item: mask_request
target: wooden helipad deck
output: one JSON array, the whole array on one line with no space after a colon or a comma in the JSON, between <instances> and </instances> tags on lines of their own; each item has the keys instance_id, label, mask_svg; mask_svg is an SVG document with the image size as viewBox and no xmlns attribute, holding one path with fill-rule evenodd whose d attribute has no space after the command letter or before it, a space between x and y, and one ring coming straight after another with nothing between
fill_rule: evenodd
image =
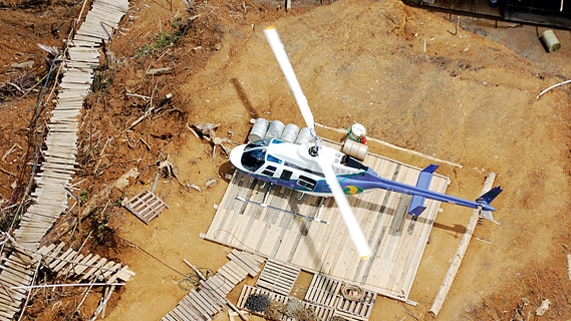
<instances>
[{"instance_id":1,"label":"wooden helipad deck","mask_svg":"<svg viewBox=\"0 0 571 321\"><path fill-rule=\"evenodd\" d=\"M367 260L361 260L350 239L347 230L332 198L324 199L306 195L299 201L300 193L275 185L267 198L267 205L313 217L320 213L320 218L331 223L324 224L297 217L282 211L237 200L236 196L262 203L268 186L241 173L236 173L229 186L207 233L204 238L231 247L254 253L263 257L295 265L306 271L325 274L369 289L382 295L406 301L409 293L439 207L440 202L427 200L425 213L414 223L406 213L411 196L377 189L348 199L373 251L373 255ZM377 155L369 154L364 162L384 177L414 185L421 169L414 167ZM430 189L444 193L450 179L435 174ZM333 146L337 144L326 142Z\"/></svg>"}]
</instances>

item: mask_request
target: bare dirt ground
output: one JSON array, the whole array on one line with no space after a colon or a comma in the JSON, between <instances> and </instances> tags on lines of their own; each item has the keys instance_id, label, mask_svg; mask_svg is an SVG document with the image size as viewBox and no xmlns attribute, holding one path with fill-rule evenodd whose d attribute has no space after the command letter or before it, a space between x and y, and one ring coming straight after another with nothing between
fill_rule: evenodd
<instances>
[{"instance_id":1,"label":"bare dirt ground","mask_svg":"<svg viewBox=\"0 0 571 321\"><path fill-rule=\"evenodd\" d=\"M293 9L287 13L274 1L194 1L189 12L181 2L136 0L123 23L123 29L105 49L108 59L103 62L84 110L78 158L80 162L74 191L81 203L66 215L75 215L84 203L131 168L137 168L140 174L125 191L115 191L109 206L100 209L61 239L77 248L87 239L87 249L124 263L138 275L114 295L107 308L107 320L159 320L187 293L178 283L192 272L181 259L215 270L225 263L229 249L203 240L198 236L206 231L228 183L220 175L228 170L227 158L219 152L213 161L211 146L188 131L187 124L220 123L217 135L242 143L248 135L248 119L259 116L302 125L303 120L261 31L270 24L276 25L318 123L345 129L355 121L366 125L370 136L432 156L461 164L461 168L443 164L439 172L452 178L448 193L472 199L479 194L485 174L493 170L505 191L495 202L498 225L488 222L480 224L438 320L571 320L571 281L568 275L567 257L571 243L569 205L570 143L570 90L564 86L535 99L540 90L570 77L570 32L556 31L564 47L550 55L543 50L533 27L521 27L463 18L457 31L457 19L408 7L397 1L339 1L322 6L315 1L293 2ZM0 133L0 189L6 230L29 177L31 154L27 154L35 127L34 116L39 97L47 98L37 83L48 73L43 52L36 43L63 47L62 41L81 10L81 2L55 1L17 8L17 3L1 2L0 98L3 123ZM383 298L377 301L371 320L431 320L428 312L469 218L470 210L443 205L422 261L410 299L419 303L415 307ZM101 293L94 289L78 310L84 290L35 291L22 320L89 320ZM118 205L121 199L153 187L158 161L167 159L173 164L181 183L169 176L159 180L155 191L170 207L147 226ZM421 167L430 163L428 159L372 143L369 150ZM160 107L132 130L126 130L150 105ZM533 314L544 298L551 301L550 309L541 318ZM168 74L146 75L149 69L171 67ZM321 129L319 134L330 139L340 139L336 132ZM12 64L34 60L31 69ZM207 188L205 184L214 177L217 183ZM174 98L159 104L168 93ZM137 95L153 97L151 103ZM215 320L228 320L222 313ZM194 183L201 191L188 187Z\"/></svg>"}]
</instances>

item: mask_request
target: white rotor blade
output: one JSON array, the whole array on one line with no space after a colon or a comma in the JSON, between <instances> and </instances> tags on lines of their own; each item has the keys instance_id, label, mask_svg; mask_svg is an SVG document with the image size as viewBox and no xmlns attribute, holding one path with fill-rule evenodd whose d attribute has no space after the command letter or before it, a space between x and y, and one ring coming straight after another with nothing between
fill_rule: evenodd
<instances>
[{"instance_id":1,"label":"white rotor blade","mask_svg":"<svg viewBox=\"0 0 571 321\"><path fill-rule=\"evenodd\" d=\"M354 215L350 205L335 174L331 165L326 159L321 156L317 156L317 162L323 171L326 180L331 190L335 200L347 227L351 238L356 247L361 258L368 258L371 254L371 250L359 225Z\"/></svg>"},{"instance_id":2,"label":"white rotor blade","mask_svg":"<svg viewBox=\"0 0 571 321\"><path fill-rule=\"evenodd\" d=\"M291 89L308 128L314 130L314 119L311 111L309 107L307 99L304 94L299 83L288 57L283 44L275 27L273 26L269 26L263 31L271 48Z\"/></svg>"}]
</instances>

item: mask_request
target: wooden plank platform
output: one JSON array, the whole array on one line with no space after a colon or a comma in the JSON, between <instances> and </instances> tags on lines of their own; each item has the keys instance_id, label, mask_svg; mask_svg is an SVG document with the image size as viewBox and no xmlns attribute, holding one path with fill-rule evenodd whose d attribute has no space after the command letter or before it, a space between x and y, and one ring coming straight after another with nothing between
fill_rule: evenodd
<instances>
[{"instance_id":1,"label":"wooden plank platform","mask_svg":"<svg viewBox=\"0 0 571 321\"><path fill-rule=\"evenodd\" d=\"M122 205L146 224L158 216L164 209L168 208L167 204L165 203L159 198L150 191L144 190L135 196L129 199L125 199Z\"/></svg>"},{"instance_id":2,"label":"wooden plank platform","mask_svg":"<svg viewBox=\"0 0 571 321\"><path fill-rule=\"evenodd\" d=\"M440 205L438 201L426 200L427 209L417 221L413 221L406 213L411 196L379 189L348 198L350 203L372 249L373 254L368 260L361 260L353 245L333 199L305 195L300 199L301 194L279 186L273 187L266 200L272 207L294 212L310 217L318 216L331 224L314 222L268 207L263 207L237 200L237 196L261 203L268 188L267 184L263 184L241 173L236 172L220 204L207 233L205 239L234 248L255 253L269 259L287 263L313 273L321 273L362 287L391 298L407 301L419 264ZM421 169L374 154L368 154L363 162L383 177L414 186ZM430 186L431 190L444 193L449 183L449 179L436 173ZM324 140L325 145L340 149L339 144Z\"/></svg>"},{"instance_id":3,"label":"wooden plank platform","mask_svg":"<svg viewBox=\"0 0 571 321\"><path fill-rule=\"evenodd\" d=\"M222 306L226 304L226 296L240 283L250 275L255 276L260 270L259 266L263 260L261 257L246 252L234 250L227 257L231 260L224 265L211 277L200 282L200 286L192 290L178 303L176 307L160 319L163 321L178 320L201 321L212 320L212 317L222 310Z\"/></svg>"},{"instance_id":4,"label":"wooden plank platform","mask_svg":"<svg viewBox=\"0 0 571 321\"><path fill-rule=\"evenodd\" d=\"M94 280L107 282L109 284L119 281L124 282L129 281L131 277L136 274L129 270L128 267L100 257L96 255L94 256L90 254L84 256L71 248L64 249L66 244L60 243L56 246L53 244L42 247L37 251L37 255L41 256L46 267L59 275L74 279L83 280Z\"/></svg>"}]
</instances>

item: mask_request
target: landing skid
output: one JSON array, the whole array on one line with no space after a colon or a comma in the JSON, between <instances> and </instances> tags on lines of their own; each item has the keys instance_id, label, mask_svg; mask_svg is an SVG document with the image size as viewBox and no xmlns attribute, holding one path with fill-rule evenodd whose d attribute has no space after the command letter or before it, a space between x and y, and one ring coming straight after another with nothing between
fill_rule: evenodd
<instances>
[{"instance_id":1,"label":"landing skid","mask_svg":"<svg viewBox=\"0 0 571 321\"><path fill-rule=\"evenodd\" d=\"M269 206L266 202L262 203L246 199L245 198L240 196L236 196L235 199L236 199L243 202L253 204L261 207L265 207L271 209L283 212L290 215L304 219L309 221L326 224L330 224L328 223L330 222L316 218L309 216L304 215L291 211L283 209L270 205Z\"/></svg>"}]
</instances>

